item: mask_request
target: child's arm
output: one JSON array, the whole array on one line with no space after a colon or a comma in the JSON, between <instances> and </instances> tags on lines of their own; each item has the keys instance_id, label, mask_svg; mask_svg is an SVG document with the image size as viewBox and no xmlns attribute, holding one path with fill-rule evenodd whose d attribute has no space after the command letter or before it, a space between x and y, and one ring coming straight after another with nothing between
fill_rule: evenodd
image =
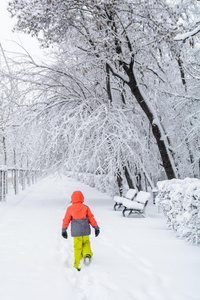
<instances>
[{"instance_id":1,"label":"child's arm","mask_svg":"<svg viewBox=\"0 0 200 300\"><path fill-rule=\"evenodd\" d=\"M70 208L69 206L68 208L65 215L64 220L63 218L62 228L68 228L69 225L71 221L71 217Z\"/></svg>"},{"instance_id":2,"label":"child's arm","mask_svg":"<svg viewBox=\"0 0 200 300\"><path fill-rule=\"evenodd\" d=\"M94 217L94 216L91 211L89 207L88 208L87 214L89 222L91 225L95 230L95 236L97 237L99 235L100 231L100 229Z\"/></svg>"},{"instance_id":3,"label":"child's arm","mask_svg":"<svg viewBox=\"0 0 200 300\"><path fill-rule=\"evenodd\" d=\"M65 216L63 220L62 227L62 236L67 239L68 238L67 229L69 225L69 224L71 221L71 215L69 209L67 209Z\"/></svg>"}]
</instances>

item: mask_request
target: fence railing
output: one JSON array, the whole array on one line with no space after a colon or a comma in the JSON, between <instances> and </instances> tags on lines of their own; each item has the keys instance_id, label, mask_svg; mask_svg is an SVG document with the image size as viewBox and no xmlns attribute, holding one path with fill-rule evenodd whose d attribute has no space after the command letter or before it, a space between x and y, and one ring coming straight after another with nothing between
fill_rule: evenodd
<instances>
[{"instance_id":1,"label":"fence railing","mask_svg":"<svg viewBox=\"0 0 200 300\"><path fill-rule=\"evenodd\" d=\"M22 191L23 190L28 186L35 183L39 177L40 173L38 170L31 170L27 169L3 166L0 166L0 201L6 201L6 196L10 188L14 188L14 193L17 194L19 193L19 188L21 187Z\"/></svg>"}]
</instances>

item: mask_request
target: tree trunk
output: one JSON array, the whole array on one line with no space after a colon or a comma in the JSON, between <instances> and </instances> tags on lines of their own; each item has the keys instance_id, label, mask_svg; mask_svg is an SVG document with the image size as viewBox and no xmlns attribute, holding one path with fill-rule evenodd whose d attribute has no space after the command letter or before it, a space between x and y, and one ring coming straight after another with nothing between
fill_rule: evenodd
<instances>
[{"instance_id":1,"label":"tree trunk","mask_svg":"<svg viewBox=\"0 0 200 300\"><path fill-rule=\"evenodd\" d=\"M185 88L186 93L187 92L187 88L185 76L183 65L183 63L180 57L180 55L177 59L178 64L180 72L181 78L181 80Z\"/></svg>"},{"instance_id":2,"label":"tree trunk","mask_svg":"<svg viewBox=\"0 0 200 300\"><path fill-rule=\"evenodd\" d=\"M112 102L112 94L110 80L110 68L108 64L106 64L106 84L108 97L110 101L111 104Z\"/></svg>"},{"instance_id":3,"label":"tree trunk","mask_svg":"<svg viewBox=\"0 0 200 300\"><path fill-rule=\"evenodd\" d=\"M162 134L160 128L156 122L154 123L155 116L146 102L139 89L133 71L133 64L127 71L127 67L125 70L128 76L130 81L128 85L129 85L130 88L132 93L135 97L138 103L147 117L151 125L153 134L156 140L160 154L162 159L163 165L164 168L168 179L171 179L176 177L174 167L173 169L172 163L169 156L169 149L167 149L167 145L166 144L162 138Z\"/></svg>"},{"instance_id":4,"label":"tree trunk","mask_svg":"<svg viewBox=\"0 0 200 300\"><path fill-rule=\"evenodd\" d=\"M120 172L118 172L117 175L117 182L119 190L119 193L121 197L123 193L123 182L122 184L123 180L121 176Z\"/></svg>"},{"instance_id":5,"label":"tree trunk","mask_svg":"<svg viewBox=\"0 0 200 300\"><path fill-rule=\"evenodd\" d=\"M124 173L128 184L129 188L134 188L134 185L129 173L128 169L125 165L124 169Z\"/></svg>"}]
</instances>

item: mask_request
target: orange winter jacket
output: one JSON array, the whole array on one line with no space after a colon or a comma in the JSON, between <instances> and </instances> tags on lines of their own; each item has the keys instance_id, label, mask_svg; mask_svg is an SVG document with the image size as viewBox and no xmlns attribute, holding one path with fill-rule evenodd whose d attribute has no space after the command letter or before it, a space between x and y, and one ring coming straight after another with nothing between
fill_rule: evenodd
<instances>
[{"instance_id":1,"label":"orange winter jacket","mask_svg":"<svg viewBox=\"0 0 200 300\"><path fill-rule=\"evenodd\" d=\"M91 230L90 225L95 228L95 227L99 227L89 207L83 204L84 200L84 197L81 191L74 191L71 197L71 201L72 205L68 207L65 216L63 220L62 228L66 228L67 229L71 221L71 234L73 237L78 236L86 236L91 234Z\"/></svg>"}]
</instances>

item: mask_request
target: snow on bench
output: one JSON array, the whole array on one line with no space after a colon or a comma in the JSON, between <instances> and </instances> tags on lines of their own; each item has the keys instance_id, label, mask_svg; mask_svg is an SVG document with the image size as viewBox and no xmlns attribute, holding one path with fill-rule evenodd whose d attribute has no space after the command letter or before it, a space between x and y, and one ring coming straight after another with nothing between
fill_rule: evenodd
<instances>
[{"instance_id":1,"label":"snow on bench","mask_svg":"<svg viewBox=\"0 0 200 300\"><path fill-rule=\"evenodd\" d=\"M127 199L132 200L133 200L137 193L137 190L135 189L129 189L126 194L125 197L115 196L114 195L114 200L115 204L114 205L114 210L116 210L122 207L123 203L123 201Z\"/></svg>"},{"instance_id":2,"label":"snow on bench","mask_svg":"<svg viewBox=\"0 0 200 300\"><path fill-rule=\"evenodd\" d=\"M127 214L129 215L134 214L144 216L145 210L147 204L149 199L150 199L151 195L149 192L142 191L141 190L133 200L129 200L124 198L122 203L123 207L124 207L122 212L124 217L126 216L126 211L130 212Z\"/></svg>"}]
</instances>

